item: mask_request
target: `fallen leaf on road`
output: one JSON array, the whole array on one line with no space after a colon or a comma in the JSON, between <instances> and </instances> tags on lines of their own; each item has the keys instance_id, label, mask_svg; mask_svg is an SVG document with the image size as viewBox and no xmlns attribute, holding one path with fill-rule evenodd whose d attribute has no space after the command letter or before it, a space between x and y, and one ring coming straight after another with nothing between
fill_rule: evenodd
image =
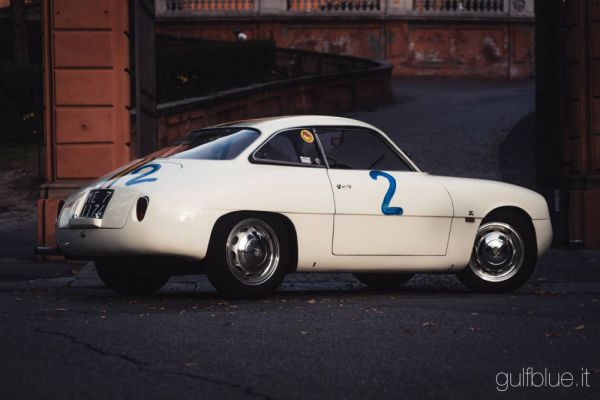
<instances>
[{"instance_id":1,"label":"fallen leaf on road","mask_svg":"<svg viewBox=\"0 0 600 400\"><path fill-rule=\"evenodd\" d=\"M581 330L585 328L585 325L579 325L574 328L576 330Z\"/></svg>"},{"instance_id":2,"label":"fallen leaf on road","mask_svg":"<svg viewBox=\"0 0 600 400\"><path fill-rule=\"evenodd\" d=\"M317 303L316 299L311 299L307 301L309 302L307 303L311 304L315 304Z\"/></svg>"},{"instance_id":3,"label":"fallen leaf on road","mask_svg":"<svg viewBox=\"0 0 600 400\"><path fill-rule=\"evenodd\" d=\"M433 322L425 322L421 325L424 327L431 326L436 326L437 324Z\"/></svg>"}]
</instances>

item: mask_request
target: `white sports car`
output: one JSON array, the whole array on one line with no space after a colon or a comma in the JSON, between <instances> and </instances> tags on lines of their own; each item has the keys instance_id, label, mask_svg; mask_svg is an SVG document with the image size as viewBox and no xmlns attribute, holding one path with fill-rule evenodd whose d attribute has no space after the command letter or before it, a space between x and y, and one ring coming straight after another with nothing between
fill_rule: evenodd
<instances>
[{"instance_id":1,"label":"white sports car","mask_svg":"<svg viewBox=\"0 0 600 400\"><path fill-rule=\"evenodd\" d=\"M291 116L236 122L194 131L174 145L107 175L68 197L60 210L57 222L57 239L60 250L71 258L94 259L100 277L109 288L123 294L149 294L161 288L171 275L185 272L206 273L214 286L227 297L248 298L265 296L276 290L288 272L353 272L357 279L372 287L394 287L407 281L413 273L455 273L466 286L477 291L511 291L529 279L537 260L551 245L552 230L545 198L532 191L502 182L435 176L423 172L381 131L367 123L345 118L318 116Z\"/></svg>"}]
</instances>

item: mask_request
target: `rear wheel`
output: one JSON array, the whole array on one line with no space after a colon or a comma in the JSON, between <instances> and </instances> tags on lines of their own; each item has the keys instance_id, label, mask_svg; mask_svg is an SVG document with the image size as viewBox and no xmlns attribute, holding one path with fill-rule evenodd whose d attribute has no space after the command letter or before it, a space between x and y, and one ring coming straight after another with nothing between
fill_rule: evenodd
<instances>
[{"instance_id":1,"label":"rear wheel","mask_svg":"<svg viewBox=\"0 0 600 400\"><path fill-rule=\"evenodd\" d=\"M157 291L170 279L168 274L144 271L143 266L136 265L135 261L96 260L95 265L99 276L105 285L110 289L120 294L138 296L149 295Z\"/></svg>"},{"instance_id":2,"label":"rear wheel","mask_svg":"<svg viewBox=\"0 0 600 400\"><path fill-rule=\"evenodd\" d=\"M507 292L515 290L525 283L532 273L537 259L537 251L534 231L525 219L518 214L507 212L498 212L483 220L476 235L471 258L468 266L456 274L459 280L469 288L476 291L485 292Z\"/></svg>"},{"instance_id":3,"label":"rear wheel","mask_svg":"<svg viewBox=\"0 0 600 400\"><path fill-rule=\"evenodd\" d=\"M210 281L221 293L230 298L259 298L267 296L277 290L290 266L292 261L290 236L283 222L275 216L259 214L261 215L235 215L224 219L214 231L208 258L208 277Z\"/></svg>"},{"instance_id":4,"label":"rear wheel","mask_svg":"<svg viewBox=\"0 0 600 400\"><path fill-rule=\"evenodd\" d=\"M413 274L407 273L353 273L354 277L361 282L374 289L395 289L410 280Z\"/></svg>"}]
</instances>

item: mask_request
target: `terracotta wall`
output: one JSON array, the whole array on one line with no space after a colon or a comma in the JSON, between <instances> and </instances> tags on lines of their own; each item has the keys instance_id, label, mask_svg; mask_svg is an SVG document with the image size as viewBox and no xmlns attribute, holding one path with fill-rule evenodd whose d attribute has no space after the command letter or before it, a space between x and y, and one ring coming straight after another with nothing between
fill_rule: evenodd
<instances>
[{"instance_id":1,"label":"terracotta wall","mask_svg":"<svg viewBox=\"0 0 600 400\"><path fill-rule=\"evenodd\" d=\"M274 19L256 17L251 20L246 19L196 20L162 19L157 22L157 31L162 33L221 40L234 40L234 30L238 29L247 34L249 38L267 38L275 40L278 47L292 48L349 55L370 58L385 58L394 64L394 75L403 76L479 77L488 78L509 78L518 79L531 77L534 72L534 21L468 20L464 21L442 19L434 20L377 19L365 17L353 19Z\"/></svg>"},{"instance_id":2,"label":"terracotta wall","mask_svg":"<svg viewBox=\"0 0 600 400\"><path fill-rule=\"evenodd\" d=\"M45 168L46 184L42 186L41 198L38 202L39 224L39 244L52 246L54 242L54 225L59 201L66 194L86 181L104 174L129 161L130 122L129 103L130 91L129 76L127 70L129 65L128 12L127 2L119 0L45 0L43 4L45 120L46 163Z\"/></svg>"}]
</instances>

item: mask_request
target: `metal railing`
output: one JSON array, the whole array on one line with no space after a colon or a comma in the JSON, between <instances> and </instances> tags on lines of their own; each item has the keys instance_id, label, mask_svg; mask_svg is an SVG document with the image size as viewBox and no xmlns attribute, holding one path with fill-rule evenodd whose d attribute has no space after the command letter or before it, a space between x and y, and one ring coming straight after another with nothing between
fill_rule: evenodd
<instances>
[{"instance_id":1,"label":"metal railing","mask_svg":"<svg viewBox=\"0 0 600 400\"><path fill-rule=\"evenodd\" d=\"M340 12L366 12L381 11L381 0L310 0L287 0L287 10L293 12L325 12L329 11Z\"/></svg>"},{"instance_id":2,"label":"metal railing","mask_svg":"<svg viewBox=\"0 0 600 400\"><path fill-rule=\"evenodd\" d=\"M163 13L168 14L199 14L222 13L249 13L255 11L255 0L161 0L156 3L164 3Z\"/></svg>"},{"instance_id":3,"label":"metal railing","mask_svg":"<svg viewBox=\"0 0 600 400\"><path fill-rule=\"evenodd\" d=\"M421 13L483 13L504 13L507 9L506 0L413 0L413 11Z\"/></svg>"},{"instance_id":4,"label":"metal railing","mask_svg":"<svg viewBox=\"0 0 600 400\"><path fill-rule=\"evenodd\" d=\"M212 16L253 16L306 17L326 15L362 15L393 16L424 18L430 17L439 18L485 18L490 19L515 18L534 18L533 8L534 0L156 0L157 17L162 18L204 18Z\"/></svg>"}]
</instances>

